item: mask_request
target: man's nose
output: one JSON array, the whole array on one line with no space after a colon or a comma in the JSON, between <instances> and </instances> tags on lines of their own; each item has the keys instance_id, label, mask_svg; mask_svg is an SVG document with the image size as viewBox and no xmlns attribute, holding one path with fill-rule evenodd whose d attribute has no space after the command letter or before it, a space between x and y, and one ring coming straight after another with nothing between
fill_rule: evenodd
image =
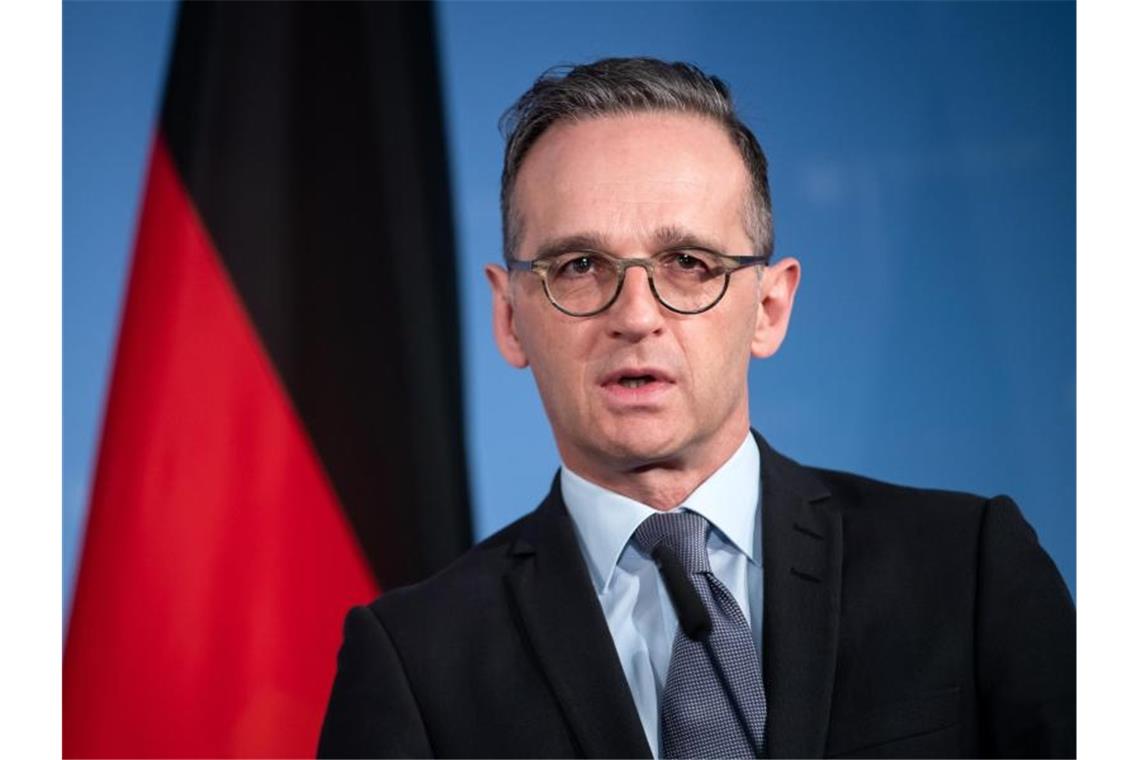
<instances>
[{"instance_id":1,"label":"man's nose","mask_svg":"<svg viewBox=\"0 0 1140 760\"><path fill-rule=\"evenodd\" d=\"M636 340L659 331L664 325L663 307L653 294L647 270L643 267L633 266L626 271L623 286L617 299L606 312L609 322L608 326L612 336Z\"/></svg>"}]
</instances>

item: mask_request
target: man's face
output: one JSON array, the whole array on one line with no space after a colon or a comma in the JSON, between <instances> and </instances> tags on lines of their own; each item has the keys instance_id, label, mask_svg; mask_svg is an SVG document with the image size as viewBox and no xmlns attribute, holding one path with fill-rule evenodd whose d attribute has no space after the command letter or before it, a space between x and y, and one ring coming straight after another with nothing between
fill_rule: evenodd
<instances>
[{"instance_id":1,"label":"man's face","mask_svg":"<svg viewBox=\"0 0 1140 760\"><path fill-rule=\"evenodd\" d=\"M754 269L735 273L720 304L699 315L681 315L668 310L653 297L644 268L629 268L620 297L606 312L587 318L564 315L549 302L536 275L523 272L509 276L499 267L487 268L494 292L496 338L505 357L516 366L531 366L562 457L569 467L589 477L653 465L671 467L725 458L740 444L748 428L747 367L751 355L770 355L782 338L787 315L774 320L765 308L770 270L762 283ZM556 124L540 137L521 165L514 193L514 207L522 226L516 257L527 261L571 238L582 238L612 256L646 258L677 247L681 238L733 256L755 253L743 220L751 180L740 154L719 124L686 114L647 113Z\"/></svg>"}]
</instances>

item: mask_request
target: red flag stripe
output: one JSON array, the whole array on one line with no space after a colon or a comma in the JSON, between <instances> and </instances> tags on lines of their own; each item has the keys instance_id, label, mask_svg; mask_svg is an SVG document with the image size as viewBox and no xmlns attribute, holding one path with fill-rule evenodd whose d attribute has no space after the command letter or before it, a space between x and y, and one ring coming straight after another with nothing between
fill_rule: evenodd
<instances>
[{"instance_id":1,"label":"red flag stripe","mask_svg":"<svg viewBox=\"0 0 1140 760\"><path fill-rule=\"evenodd\" d=\"M349 605L369 601L378 591L325 473L171 161L162 138L155 145L118 348L64 662L64 756L312 756L334 670L342 617Z\"/></svg>"}]
</instances>

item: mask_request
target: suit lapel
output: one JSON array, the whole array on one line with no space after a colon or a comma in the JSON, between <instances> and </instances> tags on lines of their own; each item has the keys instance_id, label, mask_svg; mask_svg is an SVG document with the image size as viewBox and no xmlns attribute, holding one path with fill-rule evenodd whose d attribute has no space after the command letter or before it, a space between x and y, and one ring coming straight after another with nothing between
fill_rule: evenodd
<instances>
[{"instance_id":1,"label":"suit lapel","mask_svg":"<svg viewBox=\"0 0 1140 760\"><path fill-rule=\"evenodd\" d=\"M760 435L754 433L761 449L762 475L762 533L764 580L764 677L768 709L768 750L771 757L822 757L825 747L837 653L843 544L841 515L829 506L829 495L825 486L808 470L772 450Z\"/></svg>"},{"instance_id":2,"label":"suit lapel","mask_svg":"<svg viewBox=\"0 0 1140 760\"><path fill-rule=\"evenodd\" d=\"M545 673L583 757L652 757L610 634L593 589L556 479L551 491L511 550L517 561L507 577L524 636L529 640L538 662Z\"/></svg>"},{"instance_id":3,"label":"suit lapel","mask_svg":"<svg viewBox=\"0 0 1140 760\"><path fill-rule=\"evenodd\" d=\"M767 740L770 757L819 757L824 753L837 654L843 544L841 515L829 507L829 491L811 472L774 451L759 434L754 433L761 451L762 483L762 552L764 570L763 667L768 709ZM652 756L607 627L594 593L557 481L511 550L517 561L507 577L521 628L551 686L582 756L592 757L648 757Z\"/></svg>"}]
</instances>

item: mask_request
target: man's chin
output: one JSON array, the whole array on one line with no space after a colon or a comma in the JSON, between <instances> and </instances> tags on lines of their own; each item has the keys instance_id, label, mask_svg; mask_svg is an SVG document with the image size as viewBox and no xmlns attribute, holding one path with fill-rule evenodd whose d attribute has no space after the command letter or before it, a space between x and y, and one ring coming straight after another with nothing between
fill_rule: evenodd
<instances>
[{"instance_id":1,"label":"man's chin","mask_svg":"<svg viewBox=\"0 0 1140 760\"><path fill-rule=\"evenodd\" d=\"M628 471L656 467L667 467L681 457L686 447L683 436L660 425L633 425L625 426L608 436L600 436L591 442L594 448L601 449L601 453L617 468Z\"/></svg>"}]
</instances>

